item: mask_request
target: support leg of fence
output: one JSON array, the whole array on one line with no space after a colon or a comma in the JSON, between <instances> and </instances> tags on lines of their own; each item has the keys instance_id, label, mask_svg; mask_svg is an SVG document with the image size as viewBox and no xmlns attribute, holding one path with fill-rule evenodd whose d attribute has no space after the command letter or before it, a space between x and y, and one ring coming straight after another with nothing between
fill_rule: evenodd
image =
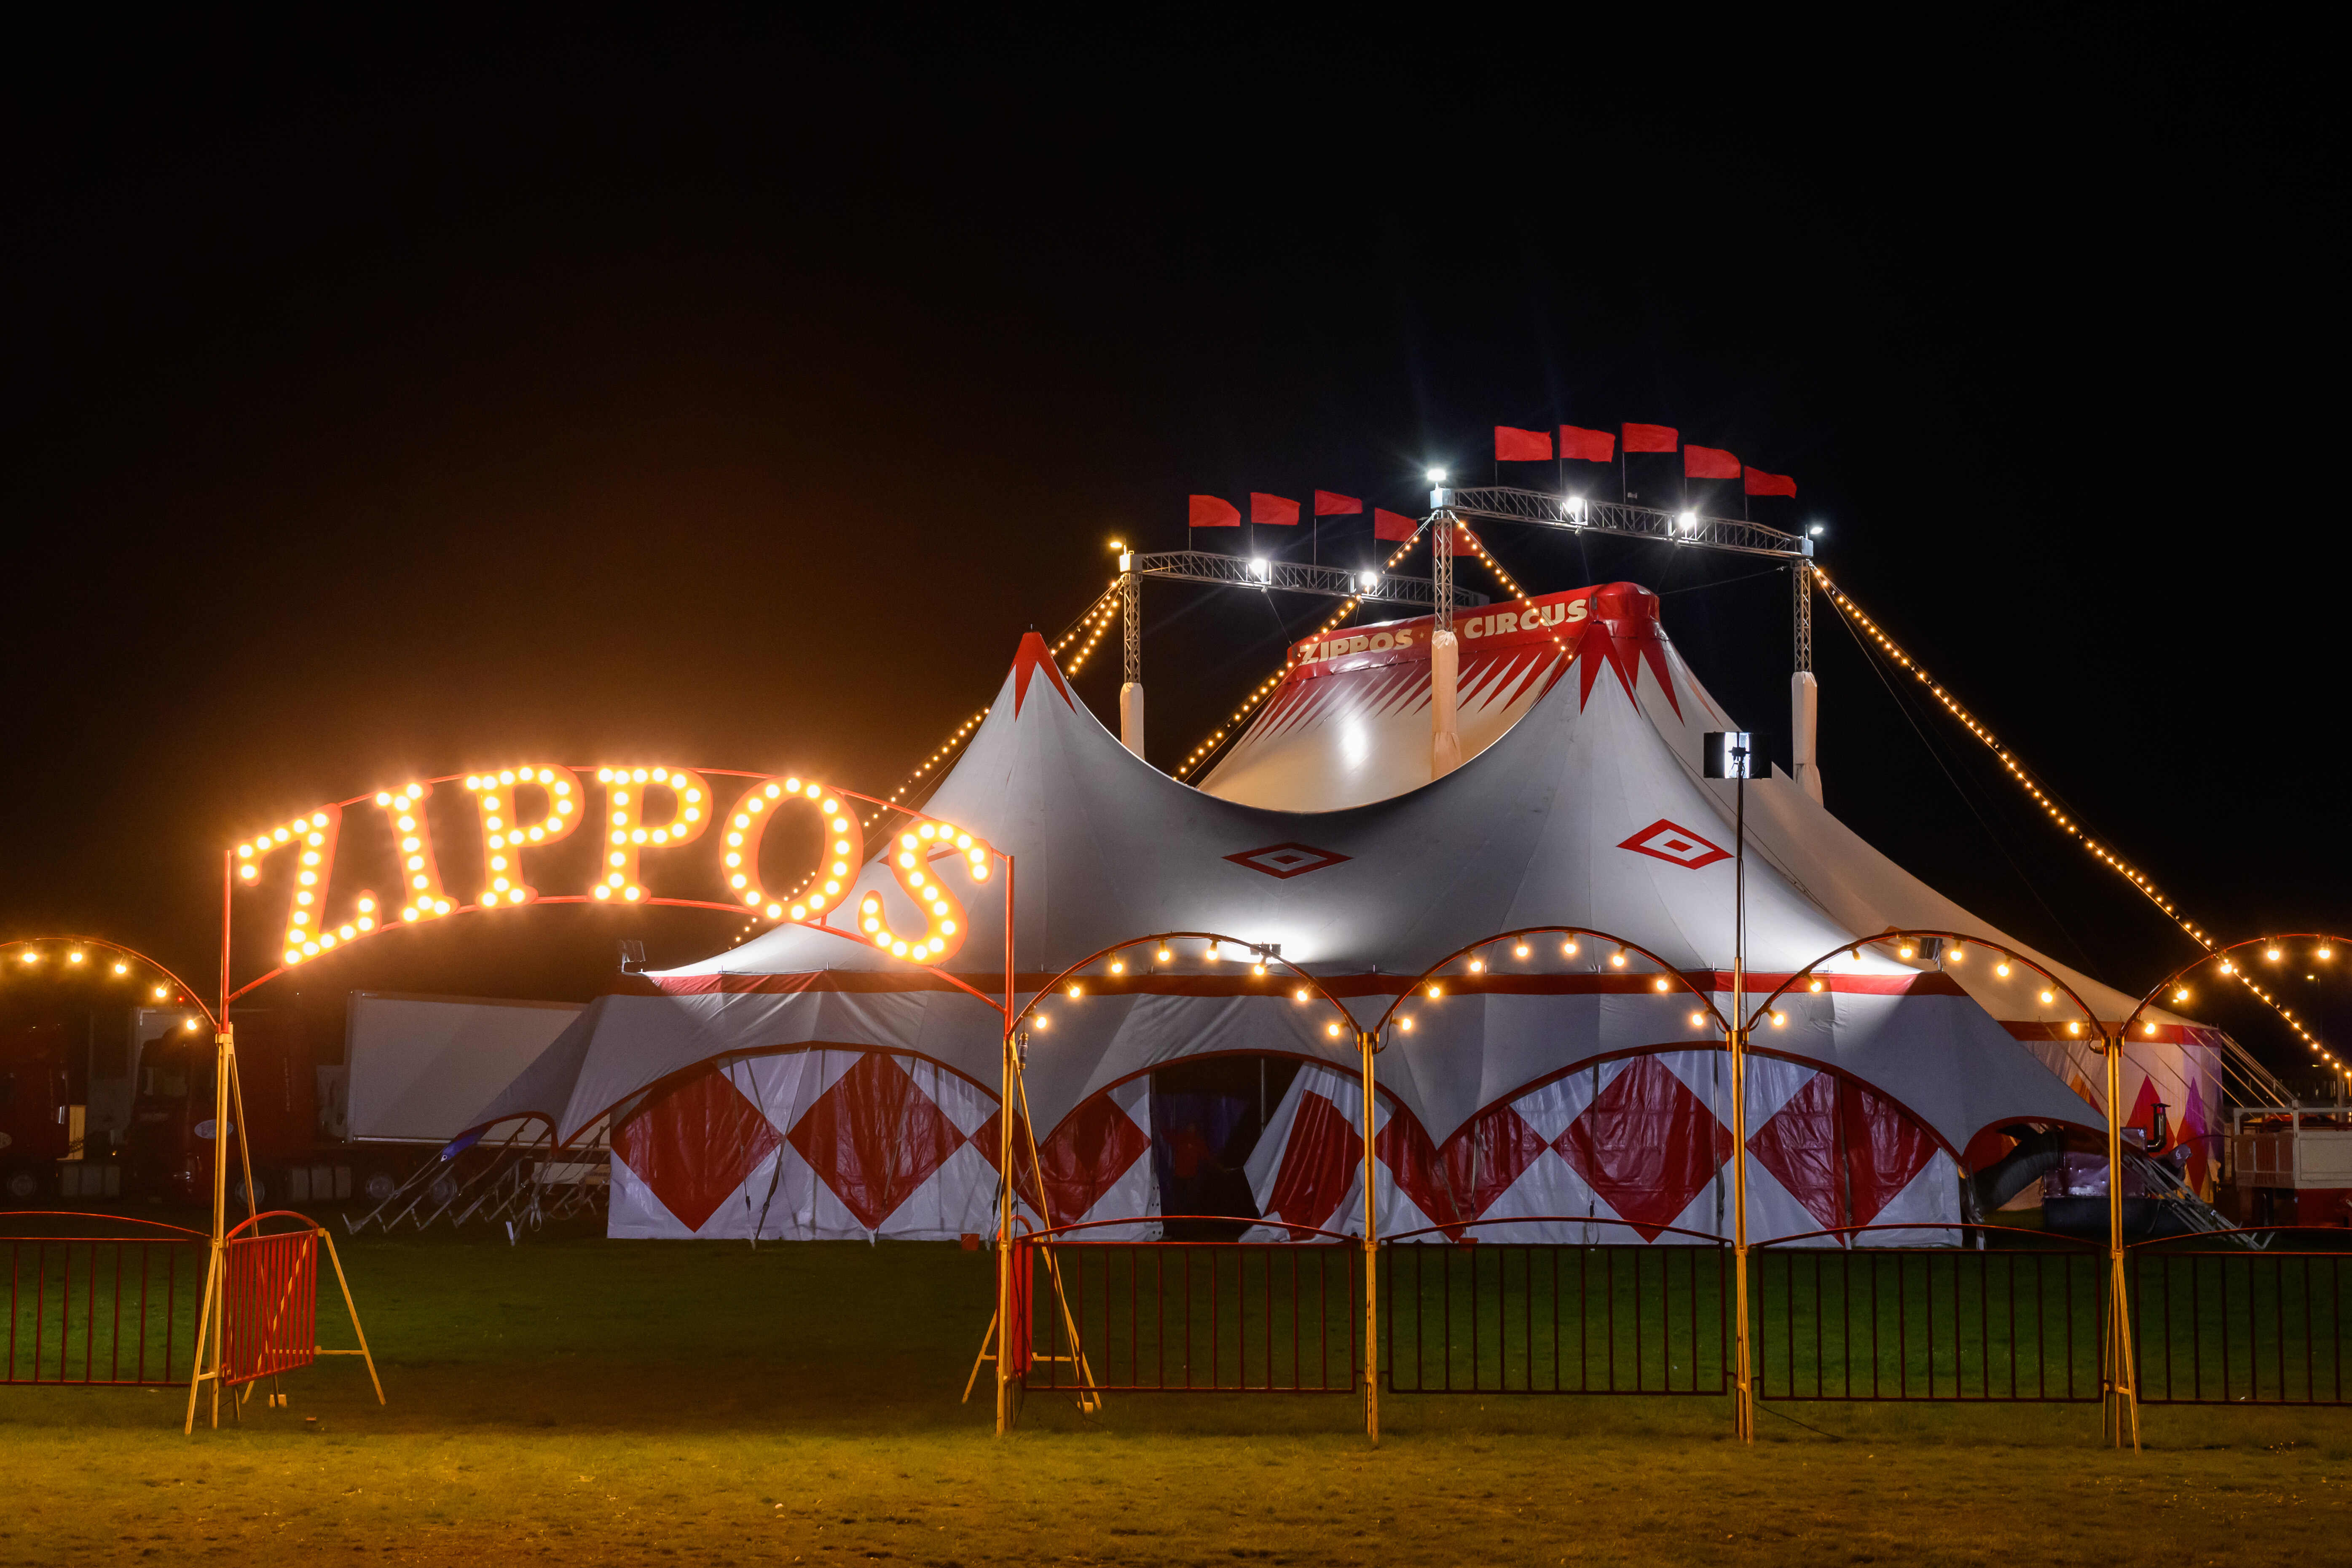
<instances>
[{"instance_id":1,"label":"support leg of fence","mask_svg":"<svg viewBox=\"0 0 2352 1568\"><path fill-rule=\"evenodd\" d=\"M1095 1382L1067 1298L1054 1249L1050 1247L1041 1247L1041 1251L1069 1333L1072 1354L1081 1383L1090 1388ZM1055 1223L1050 1210L1046 1185L1025 1089L1025 1070L1020 1053L1016 1052L1013 1064L1023 1121L1028 1131L1029 1151L1042 1221L1050 1229ZM1079 1408L1087 1414L1098 1414L1103 1405L1099 1393L1085 1392L1078 1396Z\"/></svg>"},{"instance_id":2,"label":"support leg of fence","mask_svg":"<svg viewBox=\"0 0 2352 1568\"><path fill-rule=\"evenodd\" d=\"M386 1403L375 1363L373 1359L347 1279L331 1233L322 1226L316 1232L327 1247L357 1341L359 1352L366 1366L380 1406Z\"/></svg>"},{"instance_id":3,"label":"support leg of fence","mask_svg":"<svg viewBox=\"0 0 2352 1568\"><path fill-rule=\"evenodd\" d=\"M962 1397L962 1403L968 1404L975 1388L981 1367L991 1360L999 1321L996 1316L992 1314Z\"/></svg>"},{"instance_id":4,"label":"support leg of fence","mask_svg":"<svg viewBox=\"0 0 2352 1568\"><path fill-rule=\"evenodd\" d=\"M2123 1204L2121 1070L2124 1037L2119 1028L2105 1041L2108 1150L2109 1276L2105 1318L2108 1342L2103 1370L2106 1435L2113 1446L2122 1447L2127 1431L2134 1452L2140 1447L2123 1237Z\"/></svg>"},{"instance_id":5,"label":"support leg of fence","mask_svg":"<svg viewBox=\"0 0 2352 1568\"><path fill-rule=\"evenodd\" d=\"M221 1276L222 1253L216 1239L208 1251L205 1284L194 1347L184 1436L192 1435L201 1386L206 1375L204 1367L205 1348L209 1342Z\"/></svg>"}]
</instances>

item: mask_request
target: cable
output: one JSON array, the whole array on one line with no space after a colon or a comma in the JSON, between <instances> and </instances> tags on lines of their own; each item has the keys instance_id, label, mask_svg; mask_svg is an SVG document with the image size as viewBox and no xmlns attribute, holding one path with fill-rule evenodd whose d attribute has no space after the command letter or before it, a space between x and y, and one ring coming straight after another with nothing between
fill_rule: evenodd
<instances>
[{"instance_id":1,"label":"cable","mask_svg":"<svg viewBox=\"0 0 2352 1568\"><path fill-rule=\"evenodd\" d=\"M1841 622L1853 637L1866 665L1880 680L1893 702L1984 831L1985 835L2071 946L2087 971L2096 967L2084 945L2011 855L1988 822L1962 784L1916 719L1854 628L1841 616Z\"/></svg>"}]
</instances>

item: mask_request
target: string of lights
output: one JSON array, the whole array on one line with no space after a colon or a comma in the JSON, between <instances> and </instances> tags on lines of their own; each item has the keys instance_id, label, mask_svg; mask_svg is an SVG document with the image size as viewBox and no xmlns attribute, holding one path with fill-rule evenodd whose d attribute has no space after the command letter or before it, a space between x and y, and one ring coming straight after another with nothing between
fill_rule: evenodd
<instances>
[{"instance_id":1,"label":"string of lights","mask_svg":"<svg viewBox=\"0 0 2352 1568\"><path fill-rule=\"evenodd\" d=\"M1489 552L1480 539L1466 525L1456 522L1464 537L1472 546L1477 557L1507 592L1514 596L1527 615L1520 624L1524 626L1531 620L1544 625L1526 590ZM1559 634L1548 628L1548 633L1565 661L1573 657Z\"/></svg>"},{"instance_id":2,"label":"string of lights","mask_svg":"<svg viewBox=\"0 0 2352 1568\"><path fill-rule=\"evenodd\" d=\"M2201 926L2180 911L2173 899L2146 875L2091 833L2062 805L2055 794L2000 740L1984 722L1955 697L1910 652L1896 642L1816 564L1811 569L1826 597L1866 641L1927 689L1950 716L1991 752L2005 771L2063 834L2079 843L2090 856L2129 884L2208 952L2218 950L2216 942ZM2237 964L2223 963L2221 973L2236 979L2273 1011L2301 1040L2334 1066L2337 1061L2289 1009Z\"/></svg>"},{"instance_id":3,"label":"string of lights","mask_svg":"<svg viewBox=\"0 0 2352 1568\"><path fill-rule=\"evenodd\" d=\"M2086 852L2129 883L2201 947L2210 950L2216 945L2207 931L2179 911L2174 900L2150 879L2091 834L2063 807L2053 793L1979 718L1937 680L1927 668L1890 637L1816 565L1812 570L1830 603L1892 661L1913 676L1955 720L1991 752L2012 779L2042 810L2059 831L2080 843Z\"/></svg>"},{"instance_id":4,"label":"string of lights","mask_svg":"<svg viewBox=\"0 0 2352 1568\"><path fill-rule=\"evenodd\" d=\"M1210 760L1229 736L1235 734L1242 721L1279 686L1297 662L1298 649L1337 627L1360 607L1360 600L1351 595L1315 631L1304 638L1294 638L1286 645L1283 668L1246 695L1227 721L1199 744L1172 774L1182 780ZM1426 522L1402 542L1382 564L1381 571L1393 571L1426 531Z\"/></svg>"},{"instance_id":5,"label":"string of lights","mask_svg":"<svg viewBox=\"0 0 2352 1568\"><path fill-rule=\"evenodd\" d=\"M2234 978L2280 1016L2282 1020L2312 1052L2337 1073L2351 1076L2345 1064L2297 1019L2293 1010L2252 977L2252 973L2225 958L2218 967L2224 977ZM2284 955L2282 948L2273 942L2265 948L2264 956L2272 963L2279 963ZM2315 954L2323 963L2334 956L2332 945L2321 945ZM2187 1000L2186 987L2176 993L2176 1001Z\"/></svg>"},{"instance_id":6,"label":"string of lights","mask_svg":"<svg viewBox=\"0 0 2352 1568\"><path fill-rule=\"evenodd\" d=\"M192 1005L205 1011L171 972L133 950L98 939L36 937L1 943L0 974L38 975L53 979L102 976L105 983L126 982L149 1004ZM201 1019L192 1016L184 1025L192 1033L201 1026Z\"/></svg>"}]
</instances>

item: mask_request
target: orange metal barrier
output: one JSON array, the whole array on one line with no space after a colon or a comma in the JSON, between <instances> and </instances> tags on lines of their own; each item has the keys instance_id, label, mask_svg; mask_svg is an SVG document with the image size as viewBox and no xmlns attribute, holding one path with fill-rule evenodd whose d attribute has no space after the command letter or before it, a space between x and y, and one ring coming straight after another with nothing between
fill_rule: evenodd
<instances>
[{"instance_id":1,"label":"orange metal barrier","mask_svg":"<svg viewBox=\"0 0 2352 1568\"><path fill-rule=\"evenodd\" d=\"M225 1302L222 1382L232 1387L314 1363L317 1354L317 1293L318 1231L306 1222L304 1230L270 1236L232 1234L224 1249Z\"/></svg>"}]
</instances>

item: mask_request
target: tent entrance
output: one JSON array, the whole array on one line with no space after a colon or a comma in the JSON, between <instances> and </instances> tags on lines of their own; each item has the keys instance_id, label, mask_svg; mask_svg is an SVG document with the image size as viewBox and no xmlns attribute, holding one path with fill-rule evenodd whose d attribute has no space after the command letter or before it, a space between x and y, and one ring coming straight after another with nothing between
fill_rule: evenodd
<instances>
[{"instance_id":1,"label":"tent entrance","mask_svg":"<svg viewBox=\"0 0 2352 1568\"><path fill-rule=\"evenodd\" d=\"M1161 1215L1216 1217L1171 1218L1163 1232L1171 1240L1234 1241L1260 1214L1244 1168L1275 1108L1278 1107L1301 1067L1296 1059L1261 1055L1234 1055L1181 1060L1160 1068L1151 1074L1150 1133L1154 1176Z\"/></svg>"}]
</instances>

